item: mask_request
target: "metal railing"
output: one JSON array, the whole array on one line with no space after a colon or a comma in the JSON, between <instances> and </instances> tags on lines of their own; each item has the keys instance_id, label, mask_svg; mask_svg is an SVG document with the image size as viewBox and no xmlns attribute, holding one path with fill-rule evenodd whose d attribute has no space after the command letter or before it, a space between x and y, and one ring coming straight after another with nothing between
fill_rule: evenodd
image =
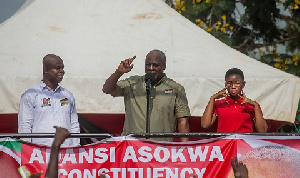
<instances>
[{"instance_id":1,"label":"metal railing","mask_svg":"<svg viewBox=\"0 0 300 178\"><path fill-rule=\"evenodd\" d=\"M0 136L0 138L6 137L17 138L54 138L55 133L1 133ZM70 136L70 138L108 138L113 137L115 136L109 133L72 133Z\"/></svg>"},{"instance_id":2,"label":"metal railing","mask_svg":"<svg viewBox=\"0 0 300 178\"><path fill-rule=\"evenodd\" d=\"M228 136L236 134L243 135L248 135L267 136L300 136L300 133L221 133L203 132L184 133L161 133L155 132L157 133L138 133L130 134L127 136L136 137L143 137L141 138L148 137L215 137L224 136Z\"/></svg>"},{"instance_id":3,"label":"metal railing","mask_svg":"<svg viewBox=\"0 0 300 178\"><path fill-rule=\"evenodd\" d=\"M160 137L211 137L228 136L236 134L242 135L246 135L267 136L300 136L300 133L248 133L223 133L203 132L182 133L175 133L157 132L154 132L150 133L133 133L126 136L143 138ZM56 133L0 133L0 138L8 137L15 138L53 138L55 134ZM114 137L114 135L109 133L72 133L70 137L73 138L109 138Z\"/></svg>"}]
</instances>

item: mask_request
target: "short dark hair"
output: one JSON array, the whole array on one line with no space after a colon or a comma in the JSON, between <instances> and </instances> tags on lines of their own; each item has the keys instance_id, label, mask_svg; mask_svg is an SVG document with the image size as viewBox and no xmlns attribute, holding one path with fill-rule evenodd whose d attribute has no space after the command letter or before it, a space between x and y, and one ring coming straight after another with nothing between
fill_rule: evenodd
<instances>
[{"instance_id":1,"label":"short dark hair","mask_svg":"<svg viewBox=\"0 0 300 178\"><path fill-rule=\"evenodd\" d=\"M154 53L158 53L160 56L160 58L165 65L166 61L166 57L165 53L160 50L156 49L155 49L151 51L146 55L146 58L149 54Z\"/></svg>"},{"instance_id":2,"label":"short dark hair","mask_svg":"<svg viewBox=\"0 0 300 178\"><path fill-rule=\"evenodd\" d=\"M225 81L228 76L236 74L237 75L241 75L239 76L243 79L241 80L244 80L244 76L243 71L237 68L232 68L228 70L225 75Z\"/></svg>"}]
</instances>

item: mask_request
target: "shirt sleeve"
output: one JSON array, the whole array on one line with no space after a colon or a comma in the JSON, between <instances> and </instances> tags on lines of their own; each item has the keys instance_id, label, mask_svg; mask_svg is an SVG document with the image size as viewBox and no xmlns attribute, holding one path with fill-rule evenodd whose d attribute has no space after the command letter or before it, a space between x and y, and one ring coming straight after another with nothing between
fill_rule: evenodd
<instances>
[{"instance_id":1,"label":"shirt sleeve","mask_svg":"<svg viewBox=\"0 0 300 178\"><path fill-rule=\"evenodd\" d=\"M72 98L71 109L70 114L71 114L70 118L71 116L71 128L70 132L73 133L80 133L80 128L79 124L77 111L76 108L75 100L76 99ZM72 146L80 146L80 138L72 138L71 143Z\"/></svg>"},{"instance_id":2,"label":"shirt sleeve","mask_svg":"<svg viewBox=\"0 0 300 178\"><path fill-rule=\"evenodd\" d=\"M125 91L124 86L123 88L121 84L120 83L122 82L118 81L117 83L117 87L116 85L117 92L116 97L119 96L124 96L124 89Z\"/></svg>"},{"instance_id":3,"label":"shirt sleeve","mask_svg":"<svg viewBox=\"0 0 300 178\"><path fill-rule=\"evenodd\" d=\"M133 77L122 80L118 81L116 85L118 86L116 86L117 88L117 95L115 96L124 96L125 94L126 87L130 87L130 81L132 80L131 78Z\"/></svg>"},{"instance_id":4,"label":"shirt sleeve","mask_svg":"<svg viewBox=\"0 0 300 178\"><path fill-rule=\"evenodd\" d=\"M24 93L21 98L20 101L18 116L18 133L32 133L33 118L34 104L33 99L35 99L28 94L29 93ZM33 140L30 138L22 138L22 140L30 142Z\"/></svg>"},{"instance_id":5,"label":"shirt sleeve","mask_svg":"<svg viewBox=\"0 0 300 178\"><path fill-rule=\"evenodd\" d=\"M251 107L253 111L251 115L252 119L255 120L256 119L255 116L254 108L251 104ZM263 116L263 113L261 107L259 103L257 103L261 113L262 113Z\"/></svg>"},{"instance_id":6,"label":"shirt sleeve","mask_svg":"<svg viewBox=\"0 0 300 178\"><path fill-rule=\"evenodd\" d=\"M188 101L186 95L185 90L183 86L180 86L178 89L177 98L176 96L175 105L175 114L176 118L179 118L186 117L190 116L190 110L188 105Z\"/></svg>"},{"instance_id":7,"label":"shirt sleeve","mask_svg":"<svg viewBox=\"0 0 300 178\"><path fill-rule=\"evenodd\" d=\"M219 101L215 101L214 106L213 104L213 109L212 113L216 115L217 117L218 115L218 111L216 105L218 102Z\"/></svg>"}]
</instances>

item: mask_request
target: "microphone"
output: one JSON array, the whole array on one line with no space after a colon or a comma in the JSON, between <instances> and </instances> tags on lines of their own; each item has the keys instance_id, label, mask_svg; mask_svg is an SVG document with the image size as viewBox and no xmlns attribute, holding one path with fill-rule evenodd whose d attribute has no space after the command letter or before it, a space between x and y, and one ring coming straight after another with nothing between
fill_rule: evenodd
<instances>
[{"instance_id":1,"label":"microphone","mask_svg":"<svg viewBox=\"0 0 300 178\"><path fill-rule=\"evenodd\" d=\"M155 79L155 75L153 73L149 72L147 74L146 72L145 79L146 87L146 91L150 90L151 84L152 83L153 83Z\"/></svg>"}]
</instances>

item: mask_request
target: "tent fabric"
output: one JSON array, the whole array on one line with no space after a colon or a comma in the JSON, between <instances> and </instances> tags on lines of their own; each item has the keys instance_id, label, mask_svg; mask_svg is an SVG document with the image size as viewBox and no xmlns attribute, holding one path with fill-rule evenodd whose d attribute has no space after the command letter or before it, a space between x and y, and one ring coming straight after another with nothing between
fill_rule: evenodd
<instances>
[{"instance_id":1,"label":"tent fabric","mask_svg":"<svg viewBox=\"0 0 300 178\"><path fill-rule=\"evenodd\" d=\"M159 49L166 53L167 59L167 67L166 71L167 76L180 83L185 87L191 110L192 116L201 116L211 95L224 88L224 75L229 68L236 67L244 71L246 85L244 92L250 98L260 103L266 119L294 122L300 94L300 79L255 60L227 46L186 19L160 0L58 0L29 0L15 15L0 25L0 58L1 62L0 71L0 113L17 113L21 94L28 88L37 84L42 78L42 59L46 54L53 53L59 55L64 60L66 73L61 85L71 91L75 96L78 113L124 113L124 106L122 98L114 98L105 94L101 90L105 80L115 71L121 60L137 55L133 69L130 73L123 75L122 79L132 75L144 75L144 60L146 55L150 50Z\"/></svg>"}]
</instances>

